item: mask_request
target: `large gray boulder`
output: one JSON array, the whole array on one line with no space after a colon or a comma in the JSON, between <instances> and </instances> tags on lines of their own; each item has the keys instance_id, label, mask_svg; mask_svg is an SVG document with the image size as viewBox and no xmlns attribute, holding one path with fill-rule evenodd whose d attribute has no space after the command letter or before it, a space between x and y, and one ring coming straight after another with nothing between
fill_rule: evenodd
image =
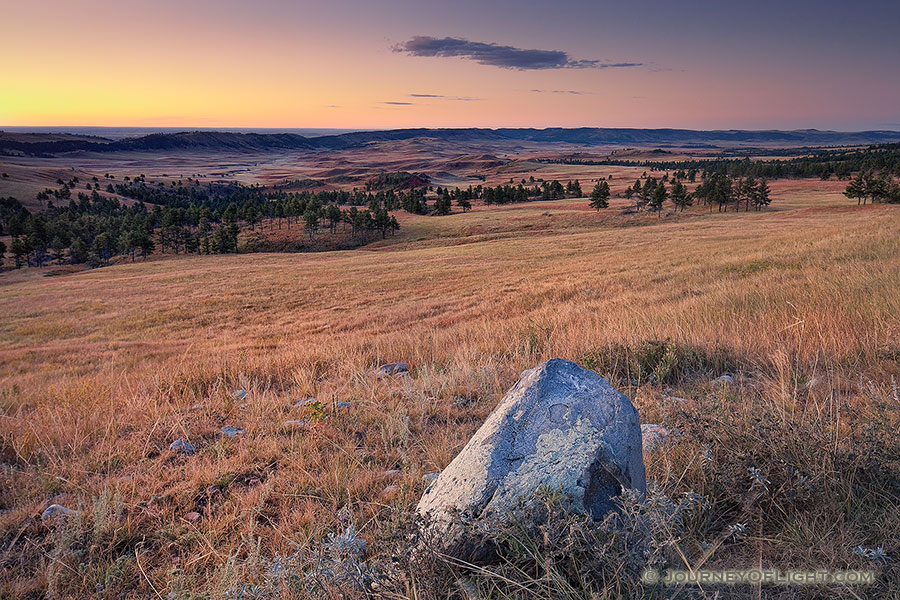
<instances>
[{"instance_id":1,"label":"large gray boulder","mask_svg":"<svg viewBox=\"0 0 900 600\"><path fill-rule=\"evenodd\" d=\"M459 551L466 524L488 519L526 515L538 489L545 487L562 492L569 509L600 518L614 509L614 498L627 488L644 494L646 486L639 415L628 398L611 387L608 381L570 361L554 359L524 373L458 455L426 490L417 507L418 512L427 519L430 528L450 551Z\"/></svg>"}]
</instances>

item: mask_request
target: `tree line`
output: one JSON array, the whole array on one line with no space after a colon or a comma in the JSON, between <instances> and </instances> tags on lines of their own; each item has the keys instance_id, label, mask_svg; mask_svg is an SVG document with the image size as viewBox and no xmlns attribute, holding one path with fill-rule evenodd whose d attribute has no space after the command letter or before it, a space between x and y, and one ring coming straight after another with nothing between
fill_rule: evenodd
<instances>
[{"instance_id":1,"label":"tree line","mask_svg":"<svg viewBox=\"0 0 900 600\"><path fill-rule=\"evenodd\" d=\"M721 156L713 158L686 160L633 160L612 158L598 159L586 159L575 156L559 158L540 158L535 160L542 163L578 165L640 167L655 171L683 171L687 173L720 173L739 178L772 179L818 177L824 180L835 177L841 180L848 180L856 173L863 171L886 173L893 176L900 176L900 143L874 145L857 149L810 149L805 155L786 159L763 159L753 160L748 156L733 158Z\"/></svg>"},{"instance_id":2,"label":"tree line","mask_svg":"<svg viewBox=\"0 0 900 600\"><path fill-rule=\"evenodd\" d=\"M727 211L732 204L737 211L743 206L745 211L762 209L771 203L770 189L765 178L758 181L754 177L734 178L722 173L703 174L702 180L692 193L688 191L683 174L676 172L671 184L667 188L668 174L659 179L650 175L643 181L638 179L624 190L624 198L635 200L634 209L639 212L647 209L660 215L666 202L670 201L676 211L683 211L687 207L693 205L695 200L710 207L717 206L719 211ZM598 210L609 207L610 189L607 180L599 180L591 192L589 206Z\"/></svg>"}]
</instances>

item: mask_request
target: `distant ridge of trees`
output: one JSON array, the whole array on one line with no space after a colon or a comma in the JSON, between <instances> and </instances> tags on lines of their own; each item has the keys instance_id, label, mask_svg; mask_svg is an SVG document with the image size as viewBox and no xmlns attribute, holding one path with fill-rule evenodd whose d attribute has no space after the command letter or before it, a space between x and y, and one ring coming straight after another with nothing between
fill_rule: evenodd
<instances>
[{"instance_id":1,"label":"distant ridge of trees","mask_svg":"<svg viewBox=\"0 0 900 600\"><path fill-rule=\"evenodd\" d=\"M682 171L686 174L693 172L720 173L735 177L748 177L773 179L810 177L848 179L856 172L871 171L900 176L900 143L874 145L864 149L850 149L810 150L809 155L786 159L761 159L753 160L748 156L740 158L727 158L723 157L688 160L635 160L610 158L606 159L587 159L575 157L552 158L537 158L536 162L548 164L642 167L654 171Z\"/></svg>"}]
</instances>

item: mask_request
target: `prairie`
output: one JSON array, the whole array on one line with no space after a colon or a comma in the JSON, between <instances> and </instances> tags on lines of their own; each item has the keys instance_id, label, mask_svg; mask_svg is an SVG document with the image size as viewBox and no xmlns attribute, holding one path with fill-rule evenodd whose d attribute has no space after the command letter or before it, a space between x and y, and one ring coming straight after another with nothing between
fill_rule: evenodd
<instances>
[{"instance_id":1,"label":"prairie","mask_svg":"<svg viewBox=\"0 0 900 600\"><path fill-rule=\"evenodd\" d=\"M673 218L607 216L573 200L490 207L442 218L408 217L398 237L346 252L171 257L50 278L32 269L0 280L0 540L2 597L220 597L266 581L260 562L310 547L352 522L374 559L397 553L390 531L422 495L422 475L445 468L522 370L555 356L575 360L607 377L633 400L645 423L659 423L672 431L664 450L646 453L648 480L671 498L693 491L710 504L670 545L679 565L874 568L879 578L862 595L888 597L898 588L900 420L900 223L895 206L850 206L836 182L774 182L775 211L710 214L699 208ZM470 577L482 597L525 597L523 590L507 591L501 579L456 565L429 581L407 570L405 584L383 592L394 597L424 598L468 595L457 581ZM82 511L64 525L43 524L37 515L52 502ZM373 369L393 360L409 363L410 376L377 380ZM766 492L748 503L749 467L764 473ZM594 591L610 597L642 589L620 581ZM198 448L194 456L176 455L167 446L181 438ZM765 593L812 598L823 589L788 588ZM747 526L748 535L721 536L735 522ZM736 378L730 387L711 382L725 372ZM219 433L228 424L245 431L234 438ZM294 405L308 396L319 400L313 408ZM835 594L859 598L853 588L841 587ZM879 546L885 558L863 556ZM284 425L309 418L308 428Z\"/></svg>"}]
</instances>

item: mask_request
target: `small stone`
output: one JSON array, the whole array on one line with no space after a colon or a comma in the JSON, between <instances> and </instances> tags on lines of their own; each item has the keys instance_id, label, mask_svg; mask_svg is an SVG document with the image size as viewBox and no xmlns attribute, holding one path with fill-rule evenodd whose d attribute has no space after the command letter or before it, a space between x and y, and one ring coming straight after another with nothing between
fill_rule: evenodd
<instances>
[{"instance_id":1,"label":"small stone","mask_svg":"<svg viewBox=\"0 0 900 600\"><path fill-rule=\"evenodd\" d=\"M188 455L193 455L195 452L195 447L190 443L180 439L178 439L170 444L169 449L177 453L180 453Z\"/></svg>"},{"instance_id":2,"label":"small stone","mask_svg":"<svg viewBox=\"0 0 900 600\"><path fill-rule=\"evenodd\" d=\"M650 452L660 446L669 436L669 431L660 425L656 424L642 424L641 429L643 452Z\"/></svg>"},{"instance_id":3,"label":"small stone","mask_svg":"<svg viewBox=\"0 0 900 600\"><path fill-rule=\"evenodd\" d=\"M718 384L725 385L729 385L734 383L733 377L727 374L723 374L712 381Z\"/></svg>"},{"instance_id":4,"label":"small stone","mask_svg":"<svg viewBox=\"0 0 900 600\"><path fill-rule=\"evenodd\" d=\"M199 521L201 518L201 514L195 511L191 511L184 515L184 519L191 523Z\"/></svg>"},{"instance_id":5,"label":"small stone","mask_svg":"<svg viewBox=\"0 0 900 600\"><path fill-rule=\"evenodd\" d=\"M380 497L384 500L389 500L394 498L399 493L400 489L397 485L389 485L384 488L380 494Z\"/></svg>"},{"instance_id":6,"label":"small stone","mask_svg":"<svg viewBox=\"0 0 900 600\"><path fill-rule=\"evenodd\" d=\"M312 424L311 420L307 419L301 419L297 420L289 420L284 422L284 427L290 429L306 429L310 428Z\"/></svg>"},{"instance_id":7,"label":"small stone","mask_svg":"<svg viewBox=\"0 0 900 600\"><path fill-rule=\"evenodd\" d=\"M334 401L333 406L337 409L343 409L352 407L352 403L347 401Z\"/></svg>"},{"instance_id":8,"label":"small stone","mask_svg":"<svg viewBox=\"0 0 900 600\"><path fill-rule=\"evenodd\" d=\"M221 493L221 488L217 485L212 485L208 486L205 491L208 496L213 496L218 494Z\"/></svg>"},{"instance_id":9,"label":"small stone","mask_svg":"<svg viewBox=\"0 0 900 600\"><path fill-rule=\"evenodd\" d=\"M396 476L400 474L400 471L396 469L389 469L391 470L386 470L384 473L385 476L392 477Z\"/></svg>"},{"instance_id":10,"label":"small stone","mask_svg":"<svg viewBox=\"0 0 900 600\"><path fill-rule=\"evenodd\" d=\"M380 378L396 375L408 372L407 364L403 362L396 363L390 363L382 365L376 372L377 376Z\"/></svg>"},{"instance_id":11,"label":"small stone","mask_svg":"<svg viewBox=\"0 0 900 600\"><path fill-rule=\"evenodd\" d=\"M47 521L59 517L75 514L79 511L68 508L58 504L53 504L49 506L42 512L41 517L42 521Z\"/></svg>"},{"instance_id":12,"label":"small stone","mask_svg":"<svg viewBox=\"0 0 900 600\"><path fill-rule=\"evenodd\" d=\"M434 481L436 481L440 473L434 472L423 475L422 479L423 483L426 487L430 486Z\"/></svg>"},{"instance_id":13,"label":"small stone","mask_svg":"<svg viewBox=\"0 0 900 600\"><path fill-rule=\"evenodd\" d=\"M243 429L228 425L222 428L220 433L230 437L234 437L245 434Z\"/></svg>"},{"instance_id":14,"label":"small stone","mask_svg":"<svg viewBox=\"0 0 900 600\"><path fill-rule=\"evenodd\" d=\"M232 398L235 400L240 400L244 399L247 395L246 391L242 389L237 389L239 390L235 390L232 394Z\"/></svg>"},{"instance_id":15,"label":"small stone","mask_svg":"<svg viewBox=\"0 0 900 600\"><path fill-rule=\"evenodd\" d=\"M309 397L296 401L294 404L295 407L303 407L317 403L319 401L315 398Z\"/></svg>"},{"instance_id":16,"label":"small stone","mask_svg":"<svg viewBox=\"0 0 900 600\"><path fill-rule=\"evenodd\" d=\"M690 401L687 399L682 397L668 396L667 397L668 399L680 403L687 403Z\"/></svg>"}]
</instances>

